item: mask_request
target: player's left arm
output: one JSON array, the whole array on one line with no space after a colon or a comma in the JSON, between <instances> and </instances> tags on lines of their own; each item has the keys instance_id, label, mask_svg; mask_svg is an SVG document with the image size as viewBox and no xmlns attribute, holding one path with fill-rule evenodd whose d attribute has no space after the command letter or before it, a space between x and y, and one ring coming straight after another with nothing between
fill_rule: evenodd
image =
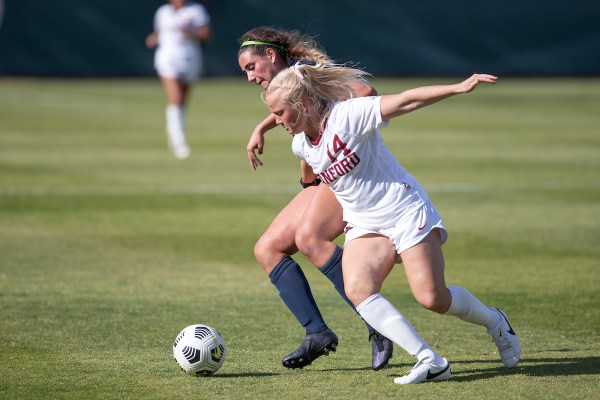
<instances>
[{"instance_id":1,"label":"player's left arm","mask_svg":"<svg viewBox=\"0 0 600 400\"><path fill-rule=\"evenodd\" d=\"M314 173L312 167L305 162L307 161L301 160L301 186L305 187L317 185L321 181L318 181L318 175Z\"/></svg>"},{"instance_id":2,"label":"player's left arm","mask_svg":"<svg viewBox=\"0 0 600 400\"><path fill-rule=\"evenodd\" d=\"M474 90L477 85L484 83L495 84L497 77L487 74L475 74L461 82L456 84L427 86L410 89L398 94L388 95L382 96L380 105L382 118L386 120L403 115L429 105L458 94L468 93Z\"/></svg>"},{"instance_id":3,"label":"player's left arm","mask_svg":"<svg viewBox=\"0 0 600 400\"><path fill-rule=\"evenodd\" d=\"M191 19L188 23L188 25L184 28L185 32L188 36L201 43L206 43L212 40L213 32L210 23L210 18L207 12L200 5L196 5L192 10L190 10L191 15Z\"/></svg>"},{"instance_id":4,"label":"player's left arm","mask_svg":"<svg viewBox=\"0 0 600 400\"><path fill-rule=\"evenodd\" d=\"M209 24L195 28L191 33L190 31L190 36L191 36L196 40L202 43L206 43L210 41L212 38L212 30Z\"/></svg>"}]
</instances>

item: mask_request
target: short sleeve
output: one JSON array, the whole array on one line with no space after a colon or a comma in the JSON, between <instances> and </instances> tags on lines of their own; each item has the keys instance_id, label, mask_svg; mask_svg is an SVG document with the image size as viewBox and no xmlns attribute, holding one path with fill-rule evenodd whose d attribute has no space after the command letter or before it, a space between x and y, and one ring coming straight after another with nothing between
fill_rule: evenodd
<instances>
[{"instance_id":1,"label":"short sleeve","mask_svg":"<svg viewBox=\"0 0 600 400\"><path fill-rule=\"evenodd\" d=\"M210 17L208 13L202 5L198 4L196 6L195 4L192 20L193 25L198 28L204 26L208 25L210 22Z\"/></svg>"},{"instance_id":2,"label":"short sleeve","mask_svg":"<svg viewBox=\"0 0 600 400\"><path fill-rule=\"evenodd\" d=\"M388 123L382 120L380 108L381 100L381 96L370 96L368 97L353 98L336 104L335 113L332 117L332 121L336 129L349 135L360 136L373 131L377 128L386 127Z\"/></svg>"},{"instance_id":3,"label":"short sleeve","mask_svg":"<svg viewBox=\"0 0 600 400\"><path fill-rule=\"evenodd\" d=\"M305 136L302 134L297 134L299 135L294 135L292 142L292 151L294 155L295 155L302 160L306 161L303 150L304 142L302 136Z\"/></svg>"}]
</instances>

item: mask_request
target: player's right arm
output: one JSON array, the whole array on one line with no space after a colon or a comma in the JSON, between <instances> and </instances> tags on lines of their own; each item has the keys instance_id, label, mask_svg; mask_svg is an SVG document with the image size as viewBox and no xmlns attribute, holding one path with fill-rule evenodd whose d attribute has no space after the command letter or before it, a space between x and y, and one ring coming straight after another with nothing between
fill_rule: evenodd
<instances>
[{"instance_id":1,"label":"player's right arm","mask_svg":"<svg viewBox=\"0 0 600 400\"><path fill-rule=\"evenodd\" d=\"M247 155L252 169L254 170L263 165L256 153L258 152L258 155L262 155L264 146L264 136L266 132L276 127L275 116L271 113L255 127L247 145ZM376 96L377 92L375 88L367 82L357 81L351 84L357 97ZM305 170L305 166L301 164L301 171ZM304 177L304 171L301 175Z\"/></svg>"},{"instance_id":2,"label":"player's right arm","mask_svg":"<svg viewBox=\"0 0 600 400\"><path fill-rule=\"evenodd\" d=\"M268 131L276 127L277 125L274 114L270 114L266 118L257 125L254 130L247 145L247 153L250 163L252 169L255 170L259 166L263 165L259 158L257 157L256 150L260 156L263 152L264 142L264 134Z\"/></svg>"}]
</instances>

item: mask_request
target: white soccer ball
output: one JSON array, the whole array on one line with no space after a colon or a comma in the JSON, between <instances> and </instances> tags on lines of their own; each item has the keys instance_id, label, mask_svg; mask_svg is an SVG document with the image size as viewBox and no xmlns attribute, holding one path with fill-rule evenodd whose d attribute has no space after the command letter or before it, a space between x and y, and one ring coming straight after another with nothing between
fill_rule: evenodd
<instances>
[{"instance_id":1,"label":"white soccer ball","mask_svg":"<svg viewBox=\"0 0 600 400\"><path fill-rule=\"evenodd\" d=\"M219 369L225 361L226 351L224 340L218 331L209 326L201 324L195 324L184 328L177 336L173 345L173 356L183 371L192 376L207 376L211 375Z\"/></svg>"}]
</instances>

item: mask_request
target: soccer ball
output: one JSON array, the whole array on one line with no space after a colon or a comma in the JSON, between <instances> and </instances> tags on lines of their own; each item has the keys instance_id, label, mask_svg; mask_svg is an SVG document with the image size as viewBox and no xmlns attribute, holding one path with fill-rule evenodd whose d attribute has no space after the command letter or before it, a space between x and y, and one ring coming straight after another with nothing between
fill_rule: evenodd
<instances>
[{"instance_id":1,"label":"soccer ball","mask_svg":"<svg viewBox=\"0 0 600 400\"><path fill-rule=\"evenodd\" d=\"M225 360L226 350L224 340L217 330L209 326L201 324L195 324L184 328L177 336L173 345L173 356L183 371L192 376L207 376L211 375L219 369L223 364Z\"/></svg>"}]
</instances>

